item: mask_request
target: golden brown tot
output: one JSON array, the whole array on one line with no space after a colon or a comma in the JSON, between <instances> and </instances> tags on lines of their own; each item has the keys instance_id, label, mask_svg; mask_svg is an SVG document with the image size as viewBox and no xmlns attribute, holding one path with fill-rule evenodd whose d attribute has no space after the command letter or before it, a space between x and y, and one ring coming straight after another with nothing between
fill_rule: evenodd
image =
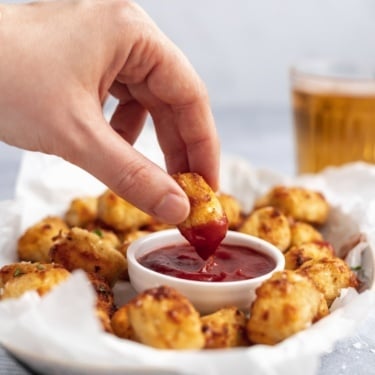
<instances>
[{"instance_id":1,"label":"golden brown tot","mask_svg":"<svg viewBox=\"0 0 375 375\"><path fill-rule=\"evenodd\" d=\"M218 198L225 213L228 220L228 228L232 230L236 230L240 224L241 222L242 216L242 212L240 202L232 195L223 193L219 193L221 194L218 194Z\"/></svg>"},{"instance_id":2,"label":"golden brown tot","mask_svg":"<svg viewBox=\"0 0 375 375\"><path fill-rule=\"evenodd\" d=\"M276 344L296 333L305 329L318 320L328 314L328 308L324 297L307 277L304 277L291 270L285 270L274 273L272 277L264 282L256 291L256 298L251 307L247 328L248 337L252 343L272 345Z\"/></svg>"},{"instance_id":3,"label":"golden brown tot","mask_svg":"<svg viewBox=\"0 0 375 375\"><path fill-rule=\"evenodd\" d=\"M128 305L128 314L129 322L134 331L137 340L142 343L156 348L173 349L198 349L203 348L205 341L201 328L201 323L199 314L188 299L174 289L166 286L162 286L147 290L135 297Z\"/></svg>"},{"instance_id":4,"label":"golden brown tot","mask_svg":"<svg viewBox=\"0 0 375 375\"><path fill-rule=\"evenodd\" d=\"M29 264L25 262L21 262L4 266L0 271L1 287L0 299L17 298L21 296L28 291L36 291L41 297L47 293L70 276L70 272L61 266L54 264L45 264L37 263Z\"/></svg>"},{"instance_id":5,"label":"golden brown tot","mask_svg":"<svg viewBox=\"0 0 375 375\"><path fill-rule=\"evenodd\" d=\"M68 232L61 234L51 249L51 259L55 262L61 264L70 271L77 269L81 269L89 273L96 273L101 276L112 286L126 270L127 264L124 256L109 243L101 239L101 237L94 233L82 228L71 228Z\"/></svg>"},{"instance_id":6,"label":"golden brown tot","mask_svg":"<svg viewBox=\"0 0 375 375\"><path fill-rule=\"evenodd\" d=\"M356 288L360 285L355 274L346 262L340 258L336 257L328 257L321 259L313 259L303 264L296 272L312 280L317 289L323 294L329 307L335 299L340 295L342 289L351 287Z\"/></svg>"},{"instance_id":7,"label":"golden brown tot","mask_svg":"<svg viewBox=\"0 0 375 375\"><path fill-rule=\"evenodd\" d=\"M151 222L151 216L142 211L130 203L120 197L110 190L107 190L98 197L98 216L101 221L111 228L117 231L129 231L141 228Z\"/></svg>"},{"instance_id":8,"label":"golden brown tot","mask_svg":"<svg viewBox=\"0 0 375 375\"><path fill-rule=\"evenodd\" d=\"M218 246L224 238L227 232L228 226L228 221L220 202L216 194L206 182L198 173L189 172L187 173L180 173L173 175L174 178L187 195L190 202L190 212L187 218L181 223L176 226L182 234L196 250L202 259L208 259L215 251Z\"/></svg>"},{"instance_id":9,"label":"golden brown tot","mask_svg":"<svg viewBox=\"0 0 375 375\"><path fill-rule=\"evenodd\" d=\"M70 227L80 227L85 228L89 225L93 223L97 220L98 212L97 205L98 207L98 201L97 197L83 197L81 198L76 198L71 201L69 206L64 216L67 223Z\"/></svg>"},{"instance_id":10,"label":"golden brown tot","mask_svg":"<svg viewBox=\"0 0 375 375\"><path fill-rule=\"evenodd\" d=\"M330 243L322 241L317 241L313 242L304 243L298 246L293 246L284 254L285 260L285 268L293 270L297 269L303 265L306 262L313 259L319 259L334 256L334 251L333 247Z\"/></svg>"},{"instance_id":11,"label":"golden brown tot","mask_svg":"<svg viewBox=\"0 0 375 375\"><path fill-rule=\"evenodd\" d=\"M264 207L255 210L245 219L239 229L240 232L255 236L271 243L284 252L288 249L291 239L291 235L289 222L286 216L279 210L273 207Z\"/></svg>"},{"instance_id":12,"label":"golden brown tot","mask_svg":"<svg viewBox=\"0 0 375 375\"><path fill-rule=\"evenodd\" d=\"M49 251L54 242L55 238L60 232L64 232L68 230L67 224L60 218L56 216L48 216L28 228L20 237L18 241L18 248L17 248L19 260L45 263L50 261Z\"/></svg>"},{"instance_id":13,"label":"golden brown tot","mask_svg":"<svg viewBox=\"0 0 375 375\"><path fill-rule=\"evenodd\" d=\"M124 339L128 339L133 341L137 341L133 327L131 326L128 314L129 305L125 304L118 309L113 315L111 321L112 330L115 335L119 337Z\"/></svg>"},{"instance_id":14,"label":"golden brown tot","mask_svg":"<svg viewBox=\"0 0 375 375\"><path fill-rule=\"evenodd\" d=\"M201 317L202 327L202 331L205 337L205 348L208 349L227 348L245 346L249 345L246 333L246 324L247 320L244 312L235 307L231 306L229 307L225 307L211 314Z\"/></svg>"},{"instance_id":15,"label":"golden brown tot","mask_svg":"<svg viewBox=\"0 0 375 375\"><path fill-rule=\"evenodd\" d=\"M323 237L321 233L313 226L311 224L299 221L291 223L290 227L291 231L291 242L290 246L299 245L310 242L319 241L323 241Z\"/></svg>"},{"instance_id":16,"label":"golden brown tot","mask_svg":"<svg viewBox=\"0 0 375 375\"><path fill-rule=\"evenodd\" d=\"M255 205L256 207L271 206L276 207L286 215L300 221L319 225L325 223L327 219L329 211L329 206L323 194L306 188L300 187L275 186L264 196L259 198Z\"/></svg>"}]
</instances>

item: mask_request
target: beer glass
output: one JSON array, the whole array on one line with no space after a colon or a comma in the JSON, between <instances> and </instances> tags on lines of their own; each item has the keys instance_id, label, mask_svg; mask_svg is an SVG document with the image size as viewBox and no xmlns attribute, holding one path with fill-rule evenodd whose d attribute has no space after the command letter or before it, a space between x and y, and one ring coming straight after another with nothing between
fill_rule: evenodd
<instances>
[{"instance_id":1,"label":"beer glass","mask_svg":"<svg viewBox=\"0 0 375 375\"><path fill-rule=\"evenodd\" d=\"M292 105L293 110L296 156L296 173L313 173L318 172L328 166L336 166L355 161L375 162L375 69L371 67L354 63L318 61L306 61L295 64L291 69Z\"/></svg>"}]
</instances>

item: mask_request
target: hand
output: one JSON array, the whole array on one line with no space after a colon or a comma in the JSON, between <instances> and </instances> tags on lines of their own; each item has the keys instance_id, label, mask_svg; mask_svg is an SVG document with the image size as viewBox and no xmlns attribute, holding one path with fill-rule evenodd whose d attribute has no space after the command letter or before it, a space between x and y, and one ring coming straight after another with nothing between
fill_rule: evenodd
<instances>
[{"instance_id":1,"label":"hand","mask_svg":"<svg viewBox=\"0 0 375 375\"><path fill-rule=\"evenodd\" d=\"M214 190L218 188L218 174L219 144L205 87L183 54L157 27L144 11L132 2L123 0L102 0L80 1L61 0L17 5L0 5L0 140L21 148L58 155L93 174L115 192L149 214L169 223L179 223L188 215L189 203L185 194L169 174L191 171L201 174ZM147 112L151 114L161 148L164 154L168 174L134 149L132 145L141 131ZM120 100L109 125L103 117L102 105L109 93Z\"/></svg>"}]
</instances>

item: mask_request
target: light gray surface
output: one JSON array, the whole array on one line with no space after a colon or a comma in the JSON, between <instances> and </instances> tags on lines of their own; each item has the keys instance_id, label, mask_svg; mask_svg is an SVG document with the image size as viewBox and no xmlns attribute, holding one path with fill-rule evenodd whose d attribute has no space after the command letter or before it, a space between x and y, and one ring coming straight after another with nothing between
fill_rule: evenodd
<instances>
[{"instance_id":1,"label":"light gray surface","mask_svg":"<svg viewBox=\"0 0 375 375\"><path fill-rule=\"evenodd\" d=\"M283 173L290 174L294 173L292 128L288 111L256 111L249 108L240 108L214 110L222 145L223 152L242 156L257 167L264 167L274 169ZM318 375L370 375L375 374L375 318L371 318L363 322L361 326L353 336L338 343L334 351L322 358L322 364ZM11 198L15 180L17 167L21 152L0 143L0 173L1 177L0 194L0 200ZM0 349L0 375L22 375L31 374Z\"/></svg>"}]
</instances>

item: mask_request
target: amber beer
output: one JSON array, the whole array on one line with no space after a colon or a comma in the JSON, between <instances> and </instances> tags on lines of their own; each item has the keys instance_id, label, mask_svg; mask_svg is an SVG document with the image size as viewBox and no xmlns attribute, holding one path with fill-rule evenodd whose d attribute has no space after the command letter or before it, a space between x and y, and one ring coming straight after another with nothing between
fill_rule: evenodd
<instances>
[{"instance_id":1,"label":"amber beer","mask_svg":"<svg viewBox=\"0 0 375 375\"><path fill-rule=\"evenodd\" d=\"M296 149L297 173L311 173L318 172L328 166L336 166L355 161L375 162L375 81L361 77L354 79L350 78L304 75L292 71L292 95Z\"/></svg>"}]
</instances>

